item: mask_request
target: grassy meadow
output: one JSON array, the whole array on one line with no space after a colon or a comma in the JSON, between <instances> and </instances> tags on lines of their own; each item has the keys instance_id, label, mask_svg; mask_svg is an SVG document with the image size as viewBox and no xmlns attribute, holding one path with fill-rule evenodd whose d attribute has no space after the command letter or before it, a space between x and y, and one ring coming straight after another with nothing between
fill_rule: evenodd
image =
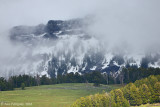
<instances>
[{"instance_id":1,"label":"grassy meadow","mask_svg":"<svg viewBox=\"0 0 160 107\"><path fill-rule=\"evenodd\" d=\"M30 87L26 87L25 90L22 90L18 88L13 91L1 91L0 94L0 106L3 107L11 107L9 106L16 107L23 107L21 106L30 107L67 107L71 105L75 100L81 97L82 97L97 93L102 93L103 91L103 90L107 92L111 91L113 89L119 88L122 86L120 85L101 85L101 87L94 87L93 84L87 83L89 84L83 83L65 83L65 84L47 85L38 86Z\"/></svg>"},{"instance_id":2,"label":"grassy meadow","mask_svg":"<svg viewBox=\"0 0 160 107\"><path fill-rule=\"evenodd\" d=\"M137 106L140 107L160 107L160 103L156 103L158 104L148 104Z\"/></svg>"}]
</instances>

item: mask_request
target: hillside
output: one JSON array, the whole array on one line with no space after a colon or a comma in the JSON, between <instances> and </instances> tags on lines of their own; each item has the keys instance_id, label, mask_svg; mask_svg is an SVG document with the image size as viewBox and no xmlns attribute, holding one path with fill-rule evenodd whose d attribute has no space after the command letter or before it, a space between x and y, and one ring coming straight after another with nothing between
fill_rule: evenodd
<instances>
[{"instance_id":1,"label":"hillside","mask_svg":"<svg viewBox=\"0 0 160 107\"><path fill-rule=\"evenodd\" d=\"M32 107L53 107L59 107L68 106L72 104L76 99L89 95L97 93L102 93L103 90L107 92L108 92L113 89L122 87L119 85L103 85L100 87L93 87L93 84L77 83L67 83L65 84L47 85L38 86L32 87L27 87L26 90L17 89L13 91L0 91L0 100L2 105L0 106L5 107L6 107L5 104L24 104L32 105L28 107ZM18 106L13 106L16 107Z\"/></svg>"},{"instance_id":2,"label":"hillside","mask_svg":"<svg viewBox=\"0 0 160 107\"><path fill-rule=\"evenodd\" d=\"M136 68L142 67L145 68L151 67L156 68L160 68L160 54L158 50L155 51L145 52L144 49L138 50L136 52L128 50L129 45L125 44L120 45L116 47L112 48L109 47L106 42L102 41L103 38L99 38L88 32L88 28L93 24L92 18L80 18L82 19L60 20L49 20L47 24L42 24L35 26L16 26L11 29L9 34L10 42L13 47L14 51L12 56L8 56L3 62L0 66L0 71L1 69L0 75L4 77L8 77L21 74L26 74L34 76L37 74L42 75L46 75L49 77L55 77L59 74L66 74L72 72L76 73L83 74L87 72L97 71L101 71L102 73L106 73L114 75L116 77L123 68L133 67Z\"/></svg>"},{"instance_id":3,"label":"hillside","mask_svg":"<svg viewBox=\"0 0 160 107\"><path fill-rule=\"evenodd\" d=\"M150 77L144 78L140 80L136 80L134 83L130 83L119 89L115 89L111 91L108 93L99 94L99 93L85 97L81 97L81 98L76 100L72 105L71 107L106 107L125 107L136 106L140 106L140 105L149 103L151 104L155 103L159 103L160 101L160 75L154 76L155 75L151 75Z\"/></svg>"}]
</instances>

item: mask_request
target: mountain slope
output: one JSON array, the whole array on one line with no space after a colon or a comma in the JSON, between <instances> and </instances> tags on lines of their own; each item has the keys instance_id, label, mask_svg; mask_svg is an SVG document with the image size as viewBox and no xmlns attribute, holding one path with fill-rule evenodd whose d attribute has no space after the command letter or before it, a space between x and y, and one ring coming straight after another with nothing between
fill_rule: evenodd
<instances>
[{"instance_id":1,"label":"mountain slope","mask_svg":"<svg viewBox=\"0 0 160 107\"><path fill-rule=\"evenodd\" d=\"M118 74L118 71L125 67L160 67L160 55L158 52L155 54L149 53L151 54L145 54L144 52L134 53L126 51L118 50L114 50L108 49L105 43L101 41L93 35L92 35L87 32L87 27L90 25L83 19L75 19L71 20L64 21L58 20L51 20L45 25L41 24L37 26L17 26L11 29L10 34L10 39L13 44L17 46L21 46L17 55L9 60L15 64L10 63L6 63L7 68L3 67L2 70L6 72L2 74L7 76L16 75L24 73L26 74L35 75L37 74L50 76L53 77L58 75L56 74L64 74L72 72L78 72L81 74L88 72L95 71L95 70L103 72Z\"/></svg>"}]
</instances>

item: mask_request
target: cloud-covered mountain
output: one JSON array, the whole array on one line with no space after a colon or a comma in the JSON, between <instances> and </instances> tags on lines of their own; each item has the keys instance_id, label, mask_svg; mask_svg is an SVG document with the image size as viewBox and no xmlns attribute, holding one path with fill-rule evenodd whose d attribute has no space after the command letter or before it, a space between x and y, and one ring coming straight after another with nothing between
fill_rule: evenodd
<instances>
[{"instance_id":1,"label":"cloud-covered mountain","mask_svg":"<svg viewBox=\"0 0 160 107\"><path fill-rule=\"evenodd\" d=\"M45 75L45 74L52 77L58 74L64 74L72 72L78 72L82 74L86 72L98 71L117 74L124 67L146 67L144 68L151 67L160 67L160 53L156 52L145 52L141 51L135 52L129 51L123 47L124 48L118 48L120 47L110 49L107 45L103 40L102 36L98 36L102 38L100 39L91 33L88 32L89 27L91 26L92 20L78 19L74 19L70 20L49 20L46 25L42 24L35 26L16 26L11 29L10 34L10 40L13 45L17 46L21 46L17 51L15 56L10 58L9 60L4 62L6 66L1 67L1 75L6 76L16 75L26 73L24 74L37 75L35 74Z\"/></svg>"}]
</instances>

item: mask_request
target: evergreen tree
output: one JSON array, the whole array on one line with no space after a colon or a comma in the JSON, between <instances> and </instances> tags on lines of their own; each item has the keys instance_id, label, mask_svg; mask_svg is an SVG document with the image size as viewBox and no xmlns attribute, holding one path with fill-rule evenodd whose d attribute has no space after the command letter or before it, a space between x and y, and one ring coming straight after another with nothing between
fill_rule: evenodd
<instances>
[{"instance_id":1,"label":"evergreen tree","mask_svg":"<svg viewBox=\"0 0 160 107\"><path fill-rule=\"evenodd\" d=\"M152 75L148 77L149 84L148 85L150 84L153 88L154 86L154 85L157 81L158 83L158 79L154 76Z\"/></svg>"},{"instance_id":2,"label":"evergreen tree","mask_svg":"<svg viewBox=\"0 0 160 107\"><path fill-rule=\"evenodd\" d=\"M130 88L130 99L129 97L130 101L130 104L135 106L136 105L141 105L142 103L141 97L139 91L139 90L133 83Z\"/></svg>"},{"instance_id":3,"label":"evergreen tree","mask_svg":"<svg viewBox=\"0 0 160 107\"><path fill-rule=\"evenodd\" d=\"M160 101L160 82L156 82L154 85L154 93L155 99L154 97L154 102L159 103Z\"/></svg>"},{"instance_id":4,"label":"evergreen tree","mask_svg":"<svg viewBox=\"0 0 160 107\"><path fill-rule=\"evenodd\" d=\"M111 95L113 98L115 102L117 107L129 107L129 103L128 102L124 97L122 90L118 89L117 89L113 91L111 91Z\"/></svg>"},{"instance_id":5,"label":"evergreen tree","mask_svg":"<svg viewBox=\"0 0 160 107\"><path fill-rule=\"evenodd\" d=\"M141 98L142 100L142 104L144 104L149 103L149 99L151 94L149 89L147 85L146 84L142 84L144 85L141 85L139 89Z\"/></svg>"},{"instance_id":6,"label":"evergreen tree","mask_svg":"<svg viewBox=\"0 0 160 107\"><path fill-rule=\"evenodd\" d=\"M25 90L25 84L23 82L21 85L21 89L24 90Z\"/></svg>"}]
</instances>

